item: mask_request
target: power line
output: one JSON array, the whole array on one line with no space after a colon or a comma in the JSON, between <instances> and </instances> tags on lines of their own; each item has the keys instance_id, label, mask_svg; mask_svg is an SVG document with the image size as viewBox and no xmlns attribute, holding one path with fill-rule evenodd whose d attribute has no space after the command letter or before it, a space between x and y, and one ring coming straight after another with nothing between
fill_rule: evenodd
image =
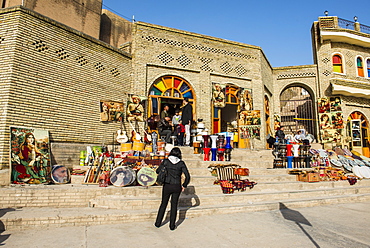
<instances>
[{"instance_id":1,"label":"power line","mask_svg":"<svg viewBox=\"0 0 370 248\"><path fill-rule=\"evenodd\" d=\"M104 4L102 4L103 6L112 12L128 20L130 20L134 22L135 22L135 21L134 17L130 18L126 16L125 16L120 13L116 11Z\"/></svg>"}]
</instances>

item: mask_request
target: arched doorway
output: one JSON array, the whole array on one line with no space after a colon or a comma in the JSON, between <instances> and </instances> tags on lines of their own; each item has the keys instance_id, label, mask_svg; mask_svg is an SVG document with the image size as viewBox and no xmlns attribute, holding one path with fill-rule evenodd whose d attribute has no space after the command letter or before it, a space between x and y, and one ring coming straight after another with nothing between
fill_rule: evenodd
<instances>
[{"instance_id":1,"label":"arched doorway","mask_svg":"<svg viewBox=\"0 0 370 248\"><path fill-rule=\"evenodd\" d=\"M348 118L347 125L347 129L349 137L351 137L350 144L350 149L358 152L368 157L370 156L369 147L369 139L368 135L369 133L368 128L369 130L369 125L367 119L364 114L358 111L355 111L350 114Z\"/></svg>"},{"instance_id":2,"label":"arched doorway","mask_svg":"<svg viewBox=\"0 0 370 248\"><path fill-rule=\"evenodd\" d=\"M169 105L170 109L169 110L170 115L174 115L176 110L180 109L182 102L184 98L189 98L189 103L195 104L195 96L194 91L190 84L184 79L180 77L168 75L158 78L152 85L149 90L148 112L148 116L157 115L163 110L164 105ZM195 109L193 106L193 110Z\"/></svg>"},{"instance_id":3,"label":"arched doorway","mask_svg":"<svg viewBox=\"0 0 370 248\"><path fill-rule=\"evenodd\" d=\"M214 99L212 103L213 104L212 119L212 133L226 132L230 132L237 131L237 126L234 126L238 118L239 102L239 92L240 88L236 86L231 84L227 84L222 90L224 97L224 104L222 104L222 107L215 104Z\"/></svg>"},{"instance_id":4,"label":"arched doorway","mask_svg":"<svg viewBox=\"0 0 370 248\"><path fill-rule=\"evenodd\" d=\"M281 126L284 126L286 134L295 134L299 130L304 129L308 133L312 134L317 138L315 120L316 122L314 107L314 103L311 94L304 88L300 86L290 86L283 91L280 96L280 104Z\"/></svg>"}]
</instances>

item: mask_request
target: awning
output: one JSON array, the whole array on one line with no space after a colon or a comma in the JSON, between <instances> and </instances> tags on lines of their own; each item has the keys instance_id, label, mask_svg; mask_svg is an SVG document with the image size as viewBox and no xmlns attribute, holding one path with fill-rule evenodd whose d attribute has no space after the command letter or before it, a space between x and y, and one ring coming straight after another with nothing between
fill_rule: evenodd
<instances>
[{"instance_id":1,"label":"awning","mask_svg":"<svg viewBox=\"0 0 370 248\"><path fill-rule=\"evenodd\" d=\"M370 99L370 89L364 89L346 86L340 85L333 83L331 83L332 87L332 94L335 95L343 95L348 96L365 98Z\"/></svg>"}]
</instances>

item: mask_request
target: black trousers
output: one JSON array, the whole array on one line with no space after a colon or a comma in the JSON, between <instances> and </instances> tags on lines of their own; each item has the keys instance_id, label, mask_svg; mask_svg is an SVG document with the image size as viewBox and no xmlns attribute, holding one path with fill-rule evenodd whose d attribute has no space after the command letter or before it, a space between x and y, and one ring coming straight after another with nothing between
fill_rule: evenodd
<instances>
[{"instance_id":1,"label":"black trousers","mask_svg":"<svg viewBox=\"0 0 370 248\"><path fill-rule=\"evenodd\" d=\"M175 224L177 215L177 209L179 197L181 193L182 189L181 185L179 184L164 184L163 188L162 189L162 199L161 204L159 208L156 220L155 225L159 227L161 225L166 209L170 197L171 197L171 201L170 220L170 228L175 228Z\"/></svg>"},{"instance_id":2,"label":"black trousers","mask_svg":"<svg viewBox=\"0 0 370 248\"><path fill-rule=\"evenodd\" d=\"M172 132L171 130L163 130L160 132L160 136L165 136L165 142L167 143L171 143L171 137L170 139Z\"/></svg>"}]
</instances>

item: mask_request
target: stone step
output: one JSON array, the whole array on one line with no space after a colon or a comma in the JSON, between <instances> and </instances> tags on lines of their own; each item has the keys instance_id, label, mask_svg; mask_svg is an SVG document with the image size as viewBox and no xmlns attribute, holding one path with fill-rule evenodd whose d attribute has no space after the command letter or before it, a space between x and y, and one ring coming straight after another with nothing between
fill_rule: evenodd
<instances>
[{"instance_id":1,"label":"stone step","mask_svg":"<svg viewBox=\"0 0 370 248\"><path fill-rule=\"evenodd\" d=\"M313 188L315 189L294 190L270 192L257 192L248 189L244 192L236 192L233 194L224 194L222 193L205 195L195 194L181 194L179 202L180 206L189 206L202 204L201 206L223 204L233 204L250 203L273 200L284 200L292 198L296 199L303 198L312 198L324 196L346 195L351 194L365 194L370 193L370 187L362 186L358 186L354 187L342 187L319 189ZM93 207L128 210L133 209L149 209L154 208L159 205L161 200L160 196L130 197L119 195L113 195L109 196L104 196L90 201L90 206Z\"/></svg>"},{"instance_id":2,"label":"stone step","mask_svg":"<svg viewBox=\"0 0 370 248\"><path fill-rule=\"evenodd\" d=\"M222 164L226 165L231 164L235 164L240 166L244 168L248 168L265 169L269 169L273 168L273 159L265 161L251 161L247 160L241 161L204 161L188 160L184 160L188 168L207 168L212 165Z\"/></svg>"},{"instance_id":3,"label":"stone step","mask_svg":"<svg viewBox=\"0 0 370 248\"><path fill-rule=\"evenodd\" d=\"M161 186L152 186L148 187L136 186L116 187L112 186L106 187L99 187L95 184L93 185L67 184L65 185L28 185L12 187L5 187L0 189L0 208L38 207L59 207L63 208L70 207L84 207L88 206L91 199L95 199L101 196L118 194L122 195L142 197L155 195L160 196ZM285 175L283 181L281 176L261 176L257 177L253 176L247 177L251 181L257 182L257 185L253 188L253 192L266 191L270 191L308 189L313 189L315 188L323 190L328 187L348 186L348 182L344 181L307 183L295 181L294 175ZM192 188L198 194L212 194L221 192L220 186L213 184L216 178L212 176L206 176L204 177L193 177L188 188ZM370 187L370 179L364 179L358 181L355 186L366 186Z\"/></svg>"},{"instance_id":4,"label":"stone step","mask_svg":"<svg viewBox=\"0 0 370 248\"><path fill-rule=\"evenodd\" d=\"M261 182L289 182L296 181L296 177L295 175L291 175L285 174L287 175L253 175L246 177L248 176L242 176L241 179L247 179L258 183ZM216 177L212 176L192 176L190 183L190 185L212 185L217 179Z\"/></svg>"},{"instance_id":5,"label":"stone step","mask_svg":"<svg viewBox=\"0 0 370 248\"><path fill-rule=\"evenodd\" d=\"M250 175L288 175L288 169L277 169L259 168L247 166L241 168L248 168L250 173ZM207 167L209 166L206 166L202 167L188 167L189 173L190 171L191 176L207 176L211 175L211 170Z\"/></svg>"},{"instance_id":6,"label":"stone step","mask_svg":"<svg viewBox=\"0 0 370 248\"><path fill-rule=\"evenodd\" d=\"M23 230L35 228L61 227L68 226L84 226L127 223L133 223L139 221L155 221L158 205L155 209L147 210L126 210L90 208L89 207L81 208L29 208L13 209L15 208L2 209L2 216L0 219L3 224L3 229L8 230ZM370 200L370 193L363 194L359 193L353 194L329 196L323 196L312 198L306 198L296 199L292 198L283 200L272 200L249 203L231 204L221 204L205 206L201 205L194 207L179 207L179 218L188 218L207 215L220 214L227 214L239 212L251 212L273 210L277 210L285 208L290 208L311 207L320 205L337 204L353 202L364 202Z\"/></svg>"},{"instance_id":7,"label":"stone step","mask_svg":"<svg viewBox=\"0 0 370 248\"><path fill-rule=\"evenodd\" d=\"M298 181L294 181L292 182L266 182L258 183L253 189L249 189L249 192L276 192L283 191L306 190L319 189L323 190L332 188L347 187L349 185L347 181L325 181L313 183L302 182ZM161 196L162 186L153 186L148 188L142 187L126 187L127 190L123 191L117 190L114 194L110 195L102 195L101 198L118 197L126 197L130 198L139 196L140 197L156 197L160 198ZM199 196L201 195L220 194L222 191L220 185L200 185L194 186L190 184L183 194L187 195L191 194L193 195L195 194ZM370 187L370 180L361 180L356 184L357 186Z\"/></svg>"},{"instance_id":8,"label":"stone step","mask_svg":"<svg viewBox=\"0 0 370 248\"><path fill-rule=\"evenodd\" d=\"M258 159L258 158L262 159L263 158L273 158L272 151L271 149L252 150L248 149L234 148L231 153L231 157L232 159L237 157L248 158ZM203 154L196 154L194 153L194 149L191 147L180 147L182 154L184 160L189 159L196 158L202 160L203 160Z\"/></svg>"}]
</instances>

